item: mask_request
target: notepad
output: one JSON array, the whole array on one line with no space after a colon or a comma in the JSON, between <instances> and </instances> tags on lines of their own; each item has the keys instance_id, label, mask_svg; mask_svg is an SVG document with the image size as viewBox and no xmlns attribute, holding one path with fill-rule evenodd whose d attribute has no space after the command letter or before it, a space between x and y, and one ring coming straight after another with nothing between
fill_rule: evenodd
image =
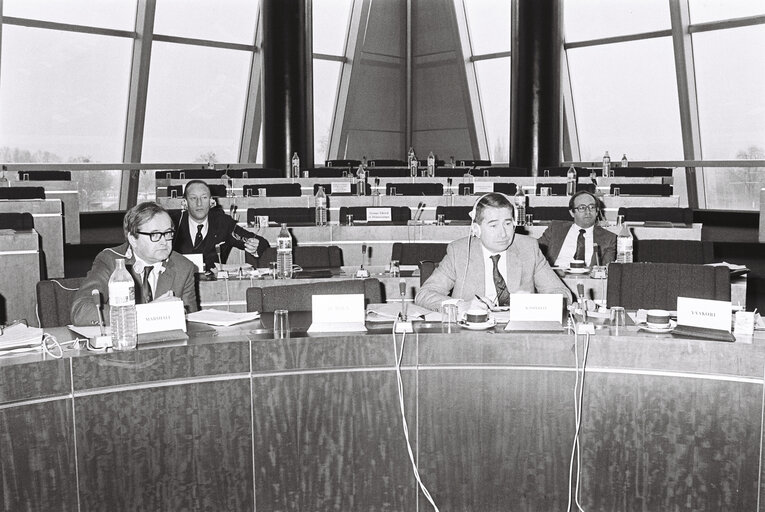
<instances>
[{"instance_id":1,"label":"notepad","mask_svg":"<svg viewBox=\"0 0 765 512\"><path fill-rule=\"evenodd\" d=\"M313 322L308 330L309 333L324 332L366 332L365 321L364 294L342 294L338 295L312 295L312 310Z\"/></svg>"}]
</instances>

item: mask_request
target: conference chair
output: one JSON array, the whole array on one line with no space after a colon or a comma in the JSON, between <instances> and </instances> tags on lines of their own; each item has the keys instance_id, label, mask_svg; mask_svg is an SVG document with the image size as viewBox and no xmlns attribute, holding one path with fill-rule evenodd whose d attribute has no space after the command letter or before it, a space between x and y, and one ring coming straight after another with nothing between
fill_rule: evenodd
<instances>
[{"instance_id":1,"label":"conference chair","mask_svg":"<svg viewBox=\"0 0 765 512\"><path fill-rule=\"evenodd\" d=\"M313 168L307 169L310 178L339 178L343 177L343 173L355 172L349 168L333 167L328 168L322 167L320 168Z\"/></svg>"},{"instance_id":2,"label":"conference chair","mask_svg":"<svg viewBox=\"0 0 765 512\"><path fill-rule=\"evenodd\" d=\"M315 225L315 209L312 207L265 207L261 208L248 208L247 213L247 221L249 225L253 225L259 216L268 216L269 222L278 224L285 223L292 226L297 225Z\"/></svg>"},{"instance_id":3,"label":"conference chair","mask_svg":"<svg viewBox=\"0 0 765 512\"><path fill-rule=\"evenodd\" d=\"M471 223L469 213L472 209L472 206L436 206L436 219L440 215L444 215L444 220L446 221Z\"/></svg>"},{"instance_id":4,"label":"conference chair","mask_svg":"<svg viewBox=\"0 0 765 512\"><path fill-rule=\"evenodd\" d=\"M621 306L631 310L656 308L668 310L677 310L677 297L686 297L729 301L731 297L730 282L730 273L728 267L716 267L701 265L670 263L611 263L608 268L608 277L607 306Z\"/></svg>"},{"instance_id":5,"label":"conference chair","mask_svg":"<svg viewBox=\"0 0 765 512\"><path fill-rule=\"evenodd\" d=\"M0 199L45 199L45 192L43 187L11 187L7 188L0 188Z\"/></svg>"},{"instance_id":6,"label":"conference chair","mask_svg":"<svg viewBox=\"0 0 765 512\"><path fill-rule=\"evenodd\" d=\"M647 207L620 207L618 210L618 215L623 215L625 221L640 222L638 221L649 222L655 221L660 222L669 222L689 225L693 223L693 210L689 208L657 207L658 208Z\"/></svg>"},{"instance_id":7,"label":"conference chair","mask_svg":"<svg viewBox=\"0 0 765 512\"><path fill-rule=\"evenodd\" d=\"M411 218L411 209L406 206L394 206L390 207L382 207L391 209L391 222L374 222L374 224L406 224ZM367 220L367 208L382 208L380 207L341 207L339 213L339 218L341 225L346 222L347 215L353 215L354 222Z\"/></svg>"},{"instance_id":8,"label":"conference chair","mask_svg":"<svg viewBox=\"0 0 765 512\"><path fill-rule=\"evenodd\" d=\"M305 269L339 269L343 264L342 250L337 246L293 246L293 263L298 265ZM270 247L262 253L257 262L257 266L263 268L267 267L270 262L276 261L277 257L277 247Z\"/></svg>"},{"instance_id":9,"label":"conference chair","mask_svg":"<svg viewBox=\"0 0 765 512\"><path fill-rule=\"evenodd\" d=\"M653 169L649 168L639 167L617 167L613 169L613 177L653 177Z\"/></svg>"},{"instance_id":10,"label":"conference chair","mask_svg":"<svg viewBox=\"0 0 765 512\"><path fill-rule=\"evenodd\" d=\"M499 182L495 182L493 185L493 191L502 193L506 195L511 196L515 195L517 191L517 185L514 183ZM458 191L459 195L474 195L474 183L460 183L458 186Z\"/></svg>"},{"instance_id":11,"label":"conference chair","mask_svg":"<svg viewBox=\"0 0 765 512\"><path fill-rule=\"evenodd\" d=\"M536 183L536 194L537 196L541 195L541 189L547 186L550 190L550 195L555 196L566 196L567 183ZM576 186L576 191L586 191L594 194L596 190L596 187L594 183L578 183Z\"/></svg>"},{"instance_id":12,"label":"conference chair","mask_svg":"<svg viewBox=\"0 0 765 512\"><path fill-rule=\"evenodd\" d=\"M643 239L634 241L634 260L638 262L667 263L705 264L714 262L714 247L712 241L661 239Z\"/></svg>"},{"instance_id":13,"label":"conference chair","mask_svg":"<svg viewBox=\"0 0 765 512\"><path fill-rule=\"evenodd\" d=\"M0 229L11 229L19 231L30 230L34 229L34 218L31 213L26 212L22 213L13 213L10 212L6 213L0 213Z\"/></svg>"},{"instance_id":14,"label":"conference chair","mask_svg":"<svg viewBox=\"0 0 765 512\"><path fill-rule=\"evenodd\" d=\"M247 312L257 311L263 313L271 313L277 309L286 309L290 311L312 311L312 295L363 294L365 305L382 302L382 286L380 281L374 277L366 279L338 280L329 279L324 282L316 282L301 284L290 284L248 288L246 292Z\"/></svg>"},{"instance_id":15,"label":"conference chair","mask_svg":"<svg viewBox=\"0 0 765 512\"><path fill-rule=\"evenodd\" d=\"M443 195L443 184L439 183L386 183L386 195L390 195L393 188L396 190L396 195L411 196L439 196Z\"/></svg>"},{"instance_id":16,"label":"conference chair","mask_svg":"<svg viewBox=\"0 0 765 512\"><path fill-rule=\"evenodd\" d=\"M266 197L298 197L302 195L300 183L279 183L277 184L266 184L244 185L243 188L243 196L259 196L259 189L266 189Z\"/></svg>"},{"instance_id":17,"label":"conference chair","mask_svg":"<svg viewBox=\"0 0 765 512\"><path fill-rule=\"evenodd\" d=\"M532 214L535 221L543 221L562 220L571 221L572 217L567 207L563 206L558 207L546 206L536 206L532 207L526 207L526 214Z\"/></svg>"},{"instance_id":18,"label":"conference chair","mask_svg":"<svg viewBox=\"0 0 765 512\"><path fill-rule=\"evenodd\" d=\"M471 169L466 167L440 167L435 169L435 177L456 178L461 178L466 175L470 175Z\"/></svg>"},{"instance_id":19,"label":"conference chair","mask_svg":"<svg viewBox=\"0 0 765 512\"><path fill-rule=\"evenodd\" d=\"M425 260L418 262L418 266L420 274L420 287L424 284L436 268L437 264L436 262L429 260Z\"/></svg>"},{"instance_id":20,"label":"conference chair","mask_svg":"<svg viewBox=\"0 0 765 512\"><path fill-rule=\"evenodd\" d=\"M425 260L430 260L440 262L446 254L447 243L437 243L433 242L421 243L411 243L395 242L392 247L391 260L398 260L400 265L416 265Z\"/></svg>"},{"instance_id":21,"label":"conference chair","mask_svg":"<svg viewBox=\"0 0 765 512\"><path fill-rule=\"evenodd\" d=\"M172 179L199 179L203 180L220 179L223 174L223 170L211 169L185 169L183 170L173 171Z\"/></svg>"},{"instance_id":22,"label":"conference chair","mask_svg":"<svg viewBox=\"0 0 765 512\"><path fill-rule=\"evenodd\" d=\"M227 197L227 186L222 184L213 184L207 183L212 197ZM181 197L184 195L185 185L171 185L167 187L167 197L173 197L173 191L177 197Z\"/></svg>"},{"instance_id":23,"label":"conference chair","mask_svg":"<svg viewBox=\"0 0 765 512\"><path fill-rule=\"evenodd\" d=\"M53 171L18 171L18 181L71 181L71 172L69 171L51 170Z\"/></svg>"},{"instance_id":24,"label":"conference chair","mask_svg":"<svg viewBox=\"0 0 765 512\"><path fill-rule=\"evenodd\" d=\"M332 191L332 183L324 183L322 184L314 184L313 189L313 195L316 195L320 186L324 188L325 194L329 195L350 196L357 195L359 188L358 183L350 183L350 192L342 192L340 193ZM371 195L371 185L368 183L365 184L366 195Z\"/></svg>"},{"instance_id":25,"label":"conference chair","mask_svg":"<svg viewBox=\"0 0 765 512\"><path fill-rule=\"evenodd\" d=\"M244 168L240 169L229 169L224 172L231 178L240 179L249 179L253 178L262 179L270 179L283 178L285 177L284 172L279 169L269 168Z\"/></svg>"},{"instance_id":26,"label":"conference chair","mask_svg":"<svg viewBox=\"0 0 765 512\"><path fill-rule=\"evenodd\" d=\"M544 167L539 172L538 176L541 177L549 176L550 177L566 177L570 166L562 166L560 167ZM581 167L574 167L578 177L588 177L591 173L590 169L588 169Z\"/></svg>"},{"instance_id":27,"label":"conference chair","mask_svg":"<svg viewBox=\"0 0 765 512\"><path fill-rule=\"evenodd\" d=\"M513 167L489 167L487 168L481 168L473 171L473 175L477 176L500 177L522 177L529 176L529 172L527 168Z\"/></svg>"},{"instance_id":28,"label":"conference chair","mask_svg":"<svg viewBox=\"0 0 765 512\"><path fill-rule=\"evenodd\" d=\"M347 159L335 159L331 160L325 160L325 167L357 167L361 164L361 160Z\"/></svg>"},{"instance_id":29,"label":"conference chair","mask_svg":"<svg viewBox=\"0 0 765 512\"><path fill-rule=\"evenodd\" d=\"M614 188L620 188L620 195L653 196L672 196L672 185L668 184L622 183L612 183L610 186L610 191L613 196Z\"/></svg>"},{"instance_id":30,"label":"conference chair","mask_svg":"<svg viewBox=\"0 0 765 512\"><path fill-rule=\"evenodd\" d=\"M369 177L391 178L410 177L410 171L408 167L389 167L385 168L375 167L368 167L367 170Z\"/></svg>"},{"instance_id":31,"label":"conference chair","mask_svg":"<svg viewBox=\"0 0 765 512\"><path fill-rule=\"evenodd\" d=\"M490 160L462 159L457 159L455 163L460 167L490 167L492 164Z\"/></svg>"},{"instance_id":32,"label":"conference chair","mask_svg":"<svg viewBox=\"0 0 765 512\"><path fill-rule=\"evenodd\" d=\"M37 307L41 328L65 326L71 324L71 318L70 314L75 295L79 288L84 278L76 278L56 279L39 281L36 286ZM31 325L33 319L27 319Z\"/></svg>"},{"instance_id":33,"label":"conference chair","mask_svg":"<svg viewBox=\"0 0 765 512\"><path fill-rule=\"evenodd\" d=\"M391 159L373 159L368 161L368 167L407 167L407 162L403 160Z\"/></svg>"}]
</instances>

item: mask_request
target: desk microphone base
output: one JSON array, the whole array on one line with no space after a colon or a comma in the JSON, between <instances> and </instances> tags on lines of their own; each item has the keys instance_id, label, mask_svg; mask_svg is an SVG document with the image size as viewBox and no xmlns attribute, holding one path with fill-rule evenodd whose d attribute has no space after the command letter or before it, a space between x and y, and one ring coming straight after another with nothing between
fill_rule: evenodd
<instances>
[{"instance_id":1,"label":"desk microphone base","mask_svg":"<svg viewBox=\"0 0 765 512\"><path fill-rule=\"evenodd\" d=\"M396 323L396 327L395 332L398 333L413 333L413 327L411 322L407 321L408 322L400 321Z\"/></svg>"}]
</instances>

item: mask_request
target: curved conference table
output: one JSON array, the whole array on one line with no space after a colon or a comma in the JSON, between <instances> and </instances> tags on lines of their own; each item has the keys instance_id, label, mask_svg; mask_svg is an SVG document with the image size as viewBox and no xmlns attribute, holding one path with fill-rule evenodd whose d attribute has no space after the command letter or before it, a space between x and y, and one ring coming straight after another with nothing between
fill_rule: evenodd
<instances>
[{"instance_id":1,"label":"curved conference table","mask_svg":"<svg viewBox=\"0 0 765 512\"><path fill-rule=\"evenodd\" d=\"M218 330L190 323L189 341L143 346L132 352L96 354L80 349L57 361L38 355L0 357L0 447L4 510L286 510L417 510L430 509L414 481L405 445L398 401L392 336L385 325L367 334L310 336L294 331L290 339L272 339L271 333L251 323ZM619 337L599 329L589 343L581 427L581 502L586 510L755 510L759 504L765 339L757 337L749 344L676 339L631 329ZM440 326L423 324L403 342L404 403L421 476L442 511L565 510L568 498L568 470L575 425L573 398L575 376L574 339L572 335L463 331L452 334L440 333ZM579 359L583 356L584 336L577 343Z\"/></svg>"}]
</instances>

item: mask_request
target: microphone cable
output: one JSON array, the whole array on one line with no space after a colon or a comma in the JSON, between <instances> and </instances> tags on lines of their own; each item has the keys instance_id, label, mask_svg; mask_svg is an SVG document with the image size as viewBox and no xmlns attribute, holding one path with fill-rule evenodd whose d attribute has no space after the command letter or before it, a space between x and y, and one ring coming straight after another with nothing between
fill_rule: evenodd
<instances>
[{"instance_id":1,"label":"microphone cable","mask_svg":"<svg viewBox=\"0 0 765 512\"><path fill-rule=\"evenodd\" d=\"M569 472L568 497L567 512L571 512L572 502L572 486L574 479L574 462L576 458L576 471L575 484L573 496L575 505L580 512L585 512L580 502L581 464L581 450L580 441L581 419L583 403L583 393L585 378L585 373L590 341L590 332L584 333L584 351L580 367L578 340L579 336L578 331L578 325L573 314L569 311L569 318L573 325L574 331L573 335L574 343L575 367L575 384L573 392L574 398L575 426L575 431L570 459Z\"/></svg>"}]
</instances>

